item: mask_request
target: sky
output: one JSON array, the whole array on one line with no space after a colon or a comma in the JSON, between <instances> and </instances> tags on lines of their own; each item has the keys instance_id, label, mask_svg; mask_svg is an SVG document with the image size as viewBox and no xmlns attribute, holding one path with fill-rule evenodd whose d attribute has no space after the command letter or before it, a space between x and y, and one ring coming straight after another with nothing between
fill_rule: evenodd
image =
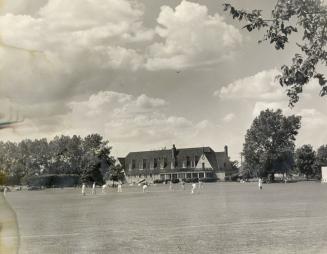
<instances>
[{"instance_id":1,"label":"sky","mask_svg":"<svg viewBox=\"0 0 327 254\"><path fill-rule=\"evenodd\" d=\"M17 115L25 120L14 129L1 130L0 139L16 141L46 137L50 139L57 135L85 135L99 133L109 140L114 156L124 156L131 151L150 150L175 147L190 147L207 146L222 152L224 145L228 145L231 159L239 161L246 131L261 110L281 108L286 115L294 114L302 116L302 126L296 140L296 145L311 144L316 148L327 143L327 117L326 98L319 97L319 85L313 81L305 88L299 103L292 109L288 107L288 99L284 91L275 80L282 64L289 64L292 55L299 50L293 43L298 37L294 36L285 51L277 51L270 45L256 43L263 35L259 32L249 33L223 11L222 4L226 1L212 0L191 1L163 0L32 0L0 0L0 114L1 120L14 119ZM248 9L259 8L268 13L275 2L270 0L230 0L235 6Z\"/></svg>"}]
</instances>

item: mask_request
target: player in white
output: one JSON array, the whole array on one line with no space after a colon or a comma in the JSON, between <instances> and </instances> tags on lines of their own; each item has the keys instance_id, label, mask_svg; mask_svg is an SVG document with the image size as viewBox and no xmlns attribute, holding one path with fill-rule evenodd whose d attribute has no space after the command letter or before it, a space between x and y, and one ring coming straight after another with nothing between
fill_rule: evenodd
<instances>
[{"instance_id":1,"label":"player in white","mask_svg":"<svg viewBox=\"0 0 327 254\"><path fill-rule=\"evenodd\" d=\"M185 183L182 179L181 184L182 191L183 190L185 190Z\"/></svg>"},{"instance_id":2,"label":"player in white","mask_svg":"<svg viewBox=\"0 0 327 254\"><path fill-rule=\"evenodd\" d=\"M103 185L102 186L102 193L105 193L106 191L107 185L105 184Z\"/></svg>"},{"instance_id":3,"label":"player in white","mask_svg":"<svg viewBox=\"0 0 327 254\"><path fill-rule=\"evenodd\" d=\"M84 182L82 185L82 195L85 196L86 194L85 189L86 187Z\"/></svg>"},{"instance_id":4,"label":"player in white","mask_svg":"<svg viewBox=\"0 0 327 254\"><path fill-rule=\"evenodd\" d=\"M145 183L142 188L143 189L143 193L147 191L148 185L147 187L147 183Z\"/></svg>"},{"instance_id":5,"label":"player in white","mask_svg":"<svg viewBox=\"0 0 327 254\"><path fill-rule=\"evenodd\" d=\"M196 183L192 183L191 195L192 193L193 195L196 189Z\"/></svg>"},{"instance_id":6,"label":"player in white","mask_svg":"<svg viewBox=\"0 0 327 254\"><path fill-rule=\"evenodd\" d=\"M200 189L198 190L203 189L203 183L199 178L198 185L198 189Z\"/></svg>"},{"instance_id":7,"label":"player in white","mask_svg":"<svg viewBox=\"0 0 327 254\"><path fill-rule=\"evenodd\" d=\"M169 189L170 191L174 191L173 186L173 184L171 180L170 182Z\"/></svg>"},{"instance_id":8,"label":"player in white","mask_svg":"<svg viewBox=\"0 0 327 254\"><path fill-rule=\"evenodd\" d=\"M94 182L92 186L92 194L95 195L96 195L96 183Z\"/></svg>"},{"instance_id":9,"label":"player in white","mask_svg":"<svg viewBox=\"0 0 327 254\"><path fill-rule=\"evenodd\" d=\"M120 181L117 186L117 192L121 193L122 191L122 184Z\"/></svg>"},{"instance_id":10,"label":"player in white","mask_svg":"<svg viewBox=\"0 0 327 254\"><path fill-rule=\"evenodd\" d=\"M262 184L262 180L260 177L258 181L258 186L260 190L263 188Z\"/></svg>"}]
</instances>

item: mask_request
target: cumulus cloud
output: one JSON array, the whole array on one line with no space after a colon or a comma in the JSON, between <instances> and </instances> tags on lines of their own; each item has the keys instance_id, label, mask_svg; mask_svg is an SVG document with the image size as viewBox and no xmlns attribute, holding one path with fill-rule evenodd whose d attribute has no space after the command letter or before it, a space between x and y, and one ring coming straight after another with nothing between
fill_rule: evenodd
<instances>
[{"instance_id":1,"label":"cumulus cloud","mask_svg":"<svg viewBox=\"0 0 327 254\"><path fill-rule=\"evenodd\" d=\"M118 76L119 71L132 72L139 70L144 64L144 54L139 49L139 43L147 44L152 40L154 31L143 25L144 6L133 1L123 0L97 1L99 0L78 1L45 0L25 1L18 0L16 1L4 1L1 11L0 22L0 56L2 60L0 64L0 99L11 98L16 107L28 118L38 121L48 122L58 118L68 110L67 103L77 97L95 93L107 85L106 83L96 84L87 81L103 74L108 82Z\"/></svg>"},{"instance_id":2,"label":"cumulus cloud","mask_svg":"<svg viewBox=\"0 0 327 254\"><path fill-rule=\"evenodd\" d=\"M209 15L207 7L201 4L183 1L174 9L168 6L162 6L161 11L157 20L158 24L156 32L164 41L152 44L149 50L149 56L146 65L149 70L168 69L182 69L195 66L210 64L224 60L230 56L230 51L240 44L242 38L238 29L231 25L228 25L219 14Z\"/></svg>"},{"instance_id":3,"label":"cumulus cloud","mask_svg":"<svg viewBox=\"0 0 327 254\"><path fill-rule=\"evenodd\" d=\"M230 122L235 118L235 114L233 113L228 113L230 114L225 115L223 119L222 118L223 122L227 123Z\"/></svg>"},{"instance_id":4,"label":"cumulus cloud","mask_svg":"<svg viewBox=\"0 0 327 254\"><path fill-rule=\"evenodd\" d=\"M89 97L87 100L73 102L69 104L71 112L65 116L65 128L66 132L86 134L92 131L98 132L109 138L112 142L117 150L126 152L133 147L148 147L176 142L185 143L189 140L197 137L208 121L203 121L195 123L188 119L180 116L170 115L165 112L167 101L157 98L152 98L145 95L133 96L128 94L109 91L103 91Z\"/></svg>"},{"instance_id":5,"label":"cumulus cloud","mask_svg":"<svg viewBox=\"0 0 327 254\"><path fill-rule=\"evenodd\" d=\"M79 0L74 0L67 2L56 0L49 0L47 4L39 10L37 17L25 15L14 15L10 13L0 17L0 22L1 38L4 45L18 49L26 49L32 51L42 52L48 57L55 58L67 66L73 65L74 70L81 65L77 60L83 59L83 64L87 63L89 59L96 59L88 63L90 68L92 63L97 63L97 67L131 67L135 69L139 67L135 63L141 64L140 57L136 50L128 44L135 42L151 40L153 35L153 30L144 28L142 22L143 11L139 6L135 6L126 0L121 1L115 0L102 2L94 0L86 1L81 4ZM128 62L132 62L131 66L128 66Z\"/></svg>"},{"instance_id":6,"label":"cumulus cloud","mask_svg":"<svg viewBox=\"0 0 327 254\"><path fill-rule=\"evenodd\" d=\"M263 111L267 109L274 110L280 109L282 110L284 114L286 114L290 113L290 109L288 108L287 103L279 102L270 102L258 101L260 102L256 102L253 109L252 114L253 117L257 117L260 113L262 111Z\"/></svg>"},{"instance_id":7,"label":"cumulus cloud","mask_svg":"<svg viewBox=\"0 0 327 254\"><path fill-rule=\"evenodd\" d=\"M169 114L166 110L168 102L162 99L150 97L144 94L138 96L110 91L100 91L83 100L75 101L68 103L69 111L56 117L52 117L53 122L49 121L37 121L39 120L27 118L21 126L17 126L16 130L5 130L0 133L1 138L6 139L9 137L14 140L18 140L22 138L40 138L45 136L50 137L63 134L67 135L71 135L75 134L84 136L93 133L99 133L109 140L115 151L115 155L119 154L123 155L132 150L145 149L151 149L165 145L177 144L187 146L194 145L198 139L203 146L202 140L206 139L210 140L209 130L213 130L213 125L207 120L203 120L196 122L181 116Z\"/></svg>"},{"instance_id":8,"label":"cumulus cloud","mask_svg":"<svg viewBox=\"0 0 327 254\"><path fill-rule=\"evenodd\" d=\"M302 121L303 127L307 129L308 130L323 128L324 130L327 126L327 116L323 113L313 108L307 108L299 110L298 115L302 116Z\"/></svg>"},{"instance_id":9,"label":"cumulus cloud","mask_svg":"<svg viewBox=\"0 0 327 254\"><path fill-rule=\"evenodd\" d=\"M244 99L267 100L269 101L280 100L287 96L283 93L283 89L279 85L275 78L278 73L274 68L273 70L266 70L256 73L255 75L246 77L242 79L239 79L223 87L218 90L216 90L215 95L221 98L226 99L237 99L241 98Z\"/></svg>"},{"instance_id":10,"label":"cumulus cloud","mask_svg":"<svg viewBox=\"0 0 327 254\"><path fill-rule=\"evenodd\" d=\"M302 125L299 133L299 137L297 139L297 145L299 146L305 144L311 144L317 148L322 145L326 144L327 134L325 130L327 129L327 117L326 113L318 110L314 108L303 108L305 109L298 110L297 114L302 117L301 121Z\"/></svg>"},{"instance_id":11,"label":"cumulus cloud","mask_svg":"<svg viewBox=\"0 0 327 254\"><path fill-rule=\"evenodd\" d=\"M36 15L40 8L46 4L49 0L35 0L31 1L19 0L12 1L8 0L1 0L0 3L0 14L8 13L26 15Z\"/></svg>"}]
</instances>

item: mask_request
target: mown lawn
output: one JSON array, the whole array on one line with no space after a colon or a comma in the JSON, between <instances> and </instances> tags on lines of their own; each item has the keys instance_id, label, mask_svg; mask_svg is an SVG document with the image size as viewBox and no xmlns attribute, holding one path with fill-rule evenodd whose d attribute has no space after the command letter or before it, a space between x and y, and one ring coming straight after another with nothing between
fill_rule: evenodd
<instances>
[{"instance_id":1,"label":"mown lawn","mask_svg":"<svg viewBox=\"0 0 327 254\"><path fill-rule=\"evenodd\" d=\"M117 193L112 190L103 195L99 189L97 195L82 196L79 189L63 189L15 192L8 193L8 198L17 214L19 224L21 245L20 254L85 253L208 253L327 253L327 184L311 183L268 184L260 191L255 183L208 183L198 194L190 195L190 185L186 185L186 190L182 191L179 185L174 185L175 191L169 192L169 185L150 186L148 193L142 193L141 187L123 187L123 193Z\"/></svg>"}]
</instances>

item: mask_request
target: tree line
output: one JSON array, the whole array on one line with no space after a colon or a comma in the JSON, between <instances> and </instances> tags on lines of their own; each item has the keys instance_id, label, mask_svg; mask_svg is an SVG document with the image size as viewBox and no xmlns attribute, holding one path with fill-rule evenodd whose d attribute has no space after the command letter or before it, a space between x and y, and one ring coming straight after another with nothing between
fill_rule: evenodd
<instances>
[{"instance_id":1,"label":"tree line","mask_svg":"<svg viewBox=\"0 0 327 254\"><path fill-rule=\"evenodd\" d=\"M275 173L288 174L300 174L305 175L307 179L310 177L320 177L321 173L321 166L327 166L327 145L322 145L315 152L311 145L307 144L295 149L295 140L301 126L301 117L293 115L285 117L280 109L275 111L268 109L261 112L253 121L252 125L246 132L242 155L244 156L245 160L242 170L243 177L266 177L270 176L273 179Z\"/></svg>"},{"instance_id":2,"label":"tree line","mask_svg":"<svg viewBox=\"0 0 327 254\"><path fill-rule=\"evenodd\" d=\"M13 142L0 142L0 171L4 177L12 183L19 184L25 179L31 177L49 175L75 175L79 176L81 182L89 183L94 181L98 184L102 184L106 178L114 177L116 175L115 168L115 159L110 155L111 151L111 147L108 140L104 140L102 136L98 134L92 134L82 138L76 135L71 136L57 136L49 141L46 138L33 140L27 139L17 143Z\"/></svg>"}]
</instances>

